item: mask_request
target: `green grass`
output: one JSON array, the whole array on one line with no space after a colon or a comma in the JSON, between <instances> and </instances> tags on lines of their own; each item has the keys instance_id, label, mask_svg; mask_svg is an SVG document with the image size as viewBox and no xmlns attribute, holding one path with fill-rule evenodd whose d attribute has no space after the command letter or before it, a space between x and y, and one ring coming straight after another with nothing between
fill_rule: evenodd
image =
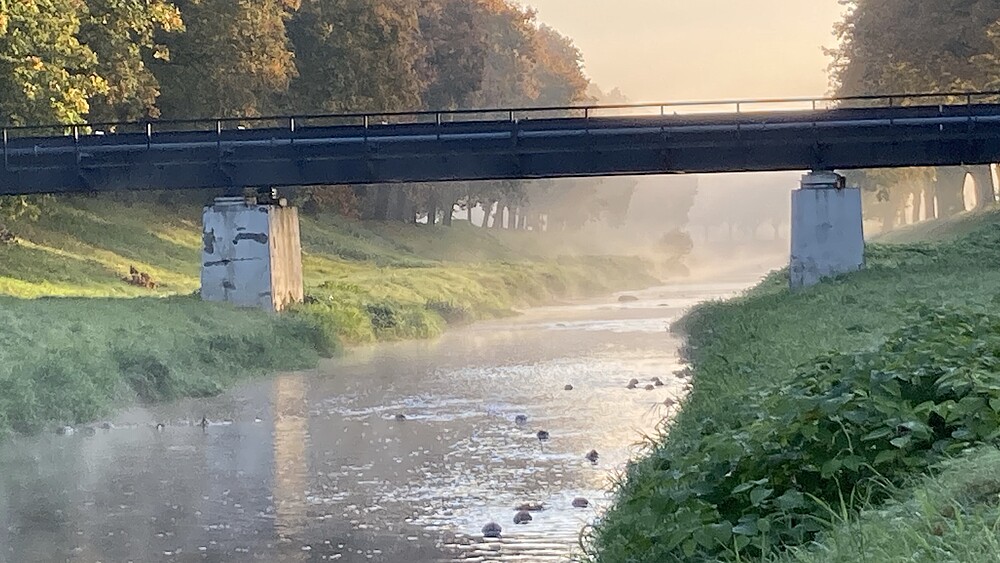
<instances>
[{"instance_id":1,"label":"green grass","mask_svg":"<svg viewBox=\"0 0 1000 563\"><path fill-rule=\"evenodd\" d=\"M447 324L509 316L515 308L542 304L553 300L582 297L614 289L634 288L649 285L656 281L649 273L650 263L636 257L568 256L561 254L579 250L566 237L535 233L495 232L457 221L451 228L355 221L335 216L303 219L307 303L295 310L320 322L348 344L407 338L425 338L440 334Z\"/></svg>"},{"instance_id":2,"label":"green grass","mask_svg":"<svg viewBox=\"0 0 1000 563\"><path fill-rule=\"evenodd\" d=\"M894 491L897 497L881 506L865 509L858 515L852 513L846 505L829 509L830 531L814 544L792 550L773 559L777 563L904 563L961 562L976 563L996 560L1000 551L1000 451L984 448L960 458L941 463L934 474L920 479L904 490Z\"/></svg>"},{"instance_id":3,"label":"green grass","mask_svg":"<svg viewBox=\"0 0 1000 563\"><path fill-rule=\"evenodd\" d=\"M320 350L330 351L316 327L304 319L235 309L226 305L206 304L193 297L127 299L55 298L32 300L0 297L0 396L0 434L7 431L34 432L51 425L73 424L97 419L126 404L213 395L236 382L279 369L308 368L316 363Z\"/></svg>"},{"instance_id":4,"label":"green grass","mask_svg":"<svg viewBox=\"0 0 1000 563\"><path fill-rule=\"evenodd\" d=\"M918 242L952 240L972 233L992 223L1000 221L1000 211L993 208L965 212L953 217L926 221L890 231L877 237L876 242L891 244L902 244Z\"/></svg>"},{"instance_id":5,"label":"green grass","mask_svg":"<svg viewBox=\"0 0 1000 563\"><path fill-rule=\"evenodd\" d=\"M448 325L513 314L515 308L655 283L646 261L629 257L562 256L579 249L560 236L487 231L458 221L452 228L358 222L338 217L303 217L302 228L307 301L287 315L275 316L203 303L192 295L199 288L200 207L121 202L101 197L74 197L45 203L41 217L7 222L19 242L0 248L0 432L32 432L47 426L88 422L130 403L214 394L248 376L314 365L318 357L333 355L342 344L438 336ZM154 290L132 286L122 280L132 266L149 273L158 284Z\"/></svg>"},{"instance_id":6,"label":"green grass","mask_svg":"<svg viewBox=\"0 0 1000 563\"><path fill-rule=\"evenodd\" d=\"M1000 225L997 214L976 214L930 234L915 234L910 240L938 237L940 242L868 246L868 269L794 294L785 288L784 273L777 273L742 298L699 306L676 327L688 336L687 354L692 364L695 387L678 414L649 442L647 454L630 465L616 490L616 501L589 537L588 550L591 558L602 562L770 559L787 547L819 541L809 553L822 554L831 521L824 523L825 506L862 506L868 501L878 511L889 487L902 487L925 470L927 463L950 456L952 438L923 450L907 438L890 446L857 432L880 424L872 413L910 413L928 406L911 404L904 386L903 396L872 387L871 394L851 394L882 374L919 375L919 391L941 393L939 367L974 366L975 393L1000 390L1000 369L990 364L999 334L993 313L1000 302ZM973 416L996 422L998 401ZM991 441L956 432L953 440L969 445ZM947 410L961 402L942 397L929 407ZM810 460L819 458L837 463L815 468ZM965 328L981 321L980 333L964 334ZM854 512L848 509L844 526L855 525ZM848 538L852 532L839 529L829 537ZM963 416L949 410L948 425ZM889 465L863 466L872 458ZM759 482L738 481L756 475Z\"/></svg>"}]
</instances>

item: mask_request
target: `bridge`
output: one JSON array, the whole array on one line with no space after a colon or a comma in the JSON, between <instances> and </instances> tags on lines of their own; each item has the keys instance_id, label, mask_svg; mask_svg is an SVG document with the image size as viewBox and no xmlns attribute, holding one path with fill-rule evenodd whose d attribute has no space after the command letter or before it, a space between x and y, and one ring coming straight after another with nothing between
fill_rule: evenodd
<instances>
[{"instance_id":1,"label":"bridge","mask_svg":"<svg viewBox=\"0 0 1000 563\"><path fill-rule=\"evenodd\" d=\"M3 168L0 172L0 195L158 189L267 187L688 173L736 172L989 164L1000 160L1000 104L996 93L962 93L816 99L756 100L662 104L271 117L3 128L2 133Z\"/></svg>"},{"instance_id":2,"label":"bridge","mask_svg":"<svg viewBox=\"0 0 1000 563\"><path fill-rule=\"evenodd\" d=\"M210 188L226 189L229 195L205 210L202 297L277 310L303 298L297 212L274 203L258 204L238 196L242 188L660 174L807 170L801 189L793 193L791 286L804 288L827 276L859 269L864 266L860 192L831 171L861 168L992 164L1000 161L1000 91L835 98L810 98L362 114L351 114L3 127L0 195Z\"/></svg>"}]
</instances>

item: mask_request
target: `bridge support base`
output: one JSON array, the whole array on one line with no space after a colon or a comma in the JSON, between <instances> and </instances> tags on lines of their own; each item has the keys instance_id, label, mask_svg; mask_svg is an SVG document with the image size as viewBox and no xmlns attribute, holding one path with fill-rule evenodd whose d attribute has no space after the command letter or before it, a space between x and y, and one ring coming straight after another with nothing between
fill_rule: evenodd
<instances>
[{"instance_id":1,"label":"bridge support base","mask_svg":"<svg viewBox=\"0 0 1000 563\"><path fill-rule=\"evenodd\" d=\"M800 189L792 192L791 223L790 286L793 290L815 285L824 278L860 270L864 267L864 244L861 196L859 188L845 188L843 176L830 172L813 172L803 176Z\"/></svg>"},{"instance_id":2,"label":"bridge support base","mask_svg":"<svg viewBox=\"0 0 1000 563\"><path fill-rule=\"evenodd\" d=\"M282 310L304 298L299 221L296 209L272 204L252 204L242 197L223 197L204 209L203 220L203 256L201 274L201 296L204 301L227 302L242 307L251 307L273 312Z\"/></svg>"}]
</instances>

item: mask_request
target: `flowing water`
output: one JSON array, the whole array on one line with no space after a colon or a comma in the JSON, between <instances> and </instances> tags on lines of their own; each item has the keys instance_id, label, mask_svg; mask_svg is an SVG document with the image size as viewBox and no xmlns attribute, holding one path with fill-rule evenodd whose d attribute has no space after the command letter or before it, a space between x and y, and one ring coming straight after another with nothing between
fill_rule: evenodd
<instances>
[{"instance_id":1,"label":"flowing water","mask_svg":"<svg viewBox=\"0 0 1000 563\"><path fill-rule=\"evenodd\" d=\"M312 372L284 374L243 387L219 397L127 411L106 428L15 439L0 447L0 562L61 561L84 562L403 561L566 561L579 551L580 531L609 504L609 483L671 408L664 401L682 396L686 382L673 374L679 369L678 340L667 328L685 309L701 301L731 295L749 284L740 282L660 287L631 294L639 300L621 303L615 298L531 310L519 317L457 329L432 342L408 342L354 350ZM515 505L541 503L530 524L514 525ZM484 539L481 528L491 520L503 526L502 539ZM600 453L596 465L584 458L591 449ZM573 508L577 497L588 499L588 508ZM666 385L643 389L656 376ZM547 442L535 437L539 429L551 433ZM641 381L638 389L625 388L632 377ZM514 423L520 414L527 415L527 424Z\"/></svg>"}]
</instances>

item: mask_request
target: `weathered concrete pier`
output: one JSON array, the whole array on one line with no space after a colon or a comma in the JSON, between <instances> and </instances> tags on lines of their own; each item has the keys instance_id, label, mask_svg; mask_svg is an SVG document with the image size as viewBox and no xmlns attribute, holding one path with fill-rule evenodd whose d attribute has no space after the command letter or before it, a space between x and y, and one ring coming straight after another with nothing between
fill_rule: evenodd
<instances>
[{"instance_id":1,"label":"weathered concrete pier","mask_svg":"<svg viewBox=\"0 0 1000 563\"><path fill-rule=\"evenodd\" d=\"M229 303L242 307L253 307L273 312L283 310L304 298L300 235L297 209L276 203L259 204L242 197L226 197L217 199L203 210L203 245L201 279L201 295L203 300Z\"/></svg>"}]
</instances>

